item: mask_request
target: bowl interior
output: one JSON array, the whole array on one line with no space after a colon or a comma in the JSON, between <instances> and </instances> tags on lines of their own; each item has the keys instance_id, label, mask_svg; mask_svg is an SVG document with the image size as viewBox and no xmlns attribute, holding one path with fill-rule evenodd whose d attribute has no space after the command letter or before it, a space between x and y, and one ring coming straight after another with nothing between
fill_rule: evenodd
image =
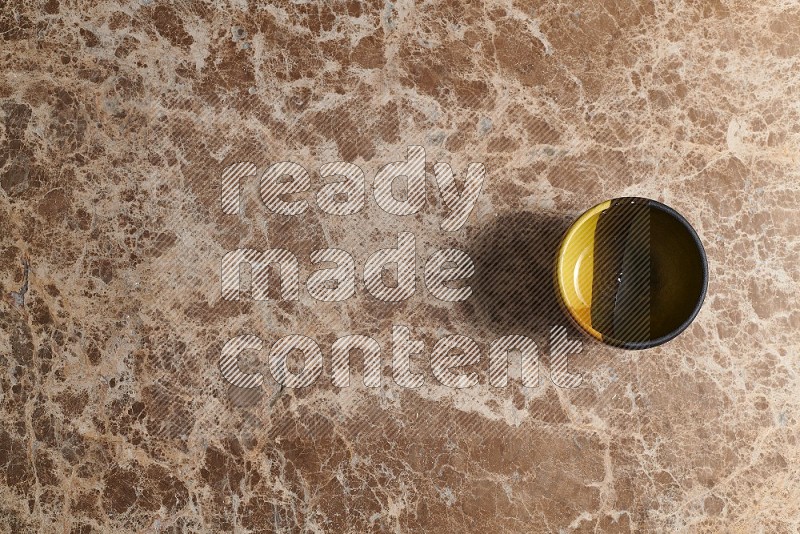
<instances>
[{"instance_id":1,"label":"bowl interior","mask_svg":"<svg viewBox=\"0 0 800 534\"><path fill-rule=\"evenodd\" d=\"M591 335L607 343L628 348L648 348L668 341L688 326L697 314L704 299L707 283L707 267L705 253L696 232L682 216L670 208L653 200L631 197L611 200L600 204L585 212L567 231L558 254L556 276L562 303L579 325Z\"/></svg>"}]
</instances>

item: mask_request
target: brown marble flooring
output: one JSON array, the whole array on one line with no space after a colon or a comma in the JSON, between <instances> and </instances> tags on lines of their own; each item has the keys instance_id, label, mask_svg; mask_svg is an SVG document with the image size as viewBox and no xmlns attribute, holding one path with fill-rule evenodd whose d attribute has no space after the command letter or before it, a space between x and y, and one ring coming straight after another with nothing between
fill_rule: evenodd
<instances>
[{"instance_id":1,"label":"brown marble flooring","mask_svg":"<svg viewBox=\"0 0 800 534\"><path fill-rule=\"evenodd\" d=\"M797 532L800 527L800 359L800 262L800 3L771 0L626 1L342 2L84 2L12 0L0 3L0 469L0 532ZM548 292L547 267L561 232L577 214L599 201L620 196L645 196L665 202L685 214L703 239L709 259L709 295L695 323L678 338L656 349L627 353L582 339L584 350L569 363L584 379L579 389L556 388L548 374L547 328L567 323ZM320 303L302 285L299 301L224 301L220 293L220 258L238 247L285 248L298 256L302 284L311 273L310 251L333 246L353 254L358 275L354 296L344 302ZM427 163L449 162L460 181L470 161L486 165L485 185L463 229L447 233L439 227L447 211L431 177L420 213L402 218L382 212L369 191L382 164L402 159L411 144L425 147ZM268 343L292 333L308 336L322 347L324 375L308 389L281 389L270 378L258 389L235 388L222 379L218 361L225 341L246 332ZM242 160L262 168L279 161L298 162L311 176L308 210L297 216L273 216L259 203L256 178L243 181L243 215L224 214L219 202L223 169ZM413 232L420 260L414 297L394 305L369 298L360 279L366 257L395 243L399 232ZM489 386L485 367L488 343L511 332L533 336L542 349L542 383L525 389L514 371L506 388ZM424 289L422 262L438 248L465 249L477 266L471 298L461 303L440 302ZM456 390L437 385L428 363L433 344L448 333L471 336L482 352L478 386ZM326 215L314 200L322 164L349 161L364 172L368 192L364 209L350 216ZM366 388L359 363L347 389L331 386L331 343L344 334L368 334L382 346L381 387ZM407 325L426 351L411 362L425 379L421 388L402 388L391 378L391 325ZM265 350L242 364L268 376Z\"/></svg>"}]
</instances>

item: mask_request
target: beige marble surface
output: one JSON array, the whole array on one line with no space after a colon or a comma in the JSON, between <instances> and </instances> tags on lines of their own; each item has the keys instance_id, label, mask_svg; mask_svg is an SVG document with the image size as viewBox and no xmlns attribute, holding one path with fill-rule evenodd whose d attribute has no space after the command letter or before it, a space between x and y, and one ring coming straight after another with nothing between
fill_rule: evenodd
<instances>
[{"instance_id":1,"label":"beige marble surface","mask_svg":"<svg viewBox=\"0 0 800 534\"><path fill-rule=\"evenodd\" d=\"M800 262L800 5L795 1L698 1L275 2L4 2L0 7L0 499L0 532L797 532L800 527L800 359ZM695 322L674 342L633 353L602 346L570 330L584 350L569 363L583 378L582 388L559 388L548 378L546 328L568 324L548 294L547 270L560 234L574 217L600 200L641 195L665 202L685 215L705 242L710 274L707 300ZM439 226L447 211L430 179L424 209L411 217L388 216L369 195L364 210L348 217L326 215L314 203L297 218L270 214L259 201L255 181L246 182L242 216L225 215L220 208L221 172L231 162L251 161L261 169L277 161L291 160L308 168L316 192L322 163L352 161L371 180L384 163L402 159L409 145L425 146L428 163L448 161L459 177L471 161L486 165L486 183L468 222L454 233ZM403 230L415 234L420 259L445 246L466 249L477 265L471 299L445 304L425 293L420 263L415 296L398 304L370 299L359 278L354 298L338 303L317 303L303 288L298 301L223 301L220 292L220 259L235 247L286 248L299 257L303 281L311 271L310 251L331 246L351 252L359 272L369 254L392 244ZM281 389L270 379L257 391L226 386L218 364L223 343L246 332L271 343L288 334L308 335L322 347L326 371L309 389ZM493 338L514 333L532 336L542 348L542 383L525 389L517 376L503 389L486 383L486 348ZM433 344L447 334L467 334L481 346L480 385L456 391L437 384L427 364ZM383 349L382 387L365 388L360 364L346 389L330 385L331 343L346 333L372 335ZM422 388L406 389L392 381L391 325L407 325L427 350L411 363L426 377ZM258 353L246 365L266 372L266 354Z\"/></svg>"}]
</instances>

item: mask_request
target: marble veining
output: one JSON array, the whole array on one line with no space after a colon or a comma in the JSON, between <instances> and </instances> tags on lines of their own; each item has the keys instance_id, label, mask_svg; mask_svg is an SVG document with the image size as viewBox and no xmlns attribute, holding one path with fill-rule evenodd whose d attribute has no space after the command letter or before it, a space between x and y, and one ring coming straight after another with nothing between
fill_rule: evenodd
<instances>
[{"instance_id":1,"label":"marble veining","mask_svg":"<svg viewBox=\"0 0 800 534\"><path fill-rule=\"evenodd\" d=\"M219 2L22 0L0 2L0 492L0 532L797 532L800 527L800 299L800 104L800 4L794 1L688 0L443 1ZM599 201L619 196L645 196L666 203L684 214L704 241L709 263L709 295L696 321L678 339L648 351L625 352L579 337L545 289L550 255L572 218ZM226 301L220 294L220 259L232 249L284 247L300 258L303 279L311 273L310 252L332 246L352 253L359 273L370 253L395 243L400 232L413 232L421 259L446 246L465 250L478 267L470 300L444 303L425 292L423 265L417 267L417 292L405 302L371 300L359 278L354 298L322 304L302 290L298 301ZM271 215L259 199L257 178L243 182L241 215L226 214L219 203L222 172L230 163L250 161L260 170L277 161L294 161L309 170L315 192L324 162L350 161L365 173L367 194L381 165L402 159L411 145L424 147L428 174L434 162L448 162L459 180L472 161L486 165L486 182L466 223L454 232L441 231L447 208L431 177L421 212L407 217L387 216L368 194L364 209L345 218L315 207L293 217ZM492 339L518 331L529 335L543 348L540 386L524 389L513 365L508 387L491 387L481 367L479 386L456 390L437 385L427 363L433 344L447 333L471 336L485 355ZM287 389L268 379L260 389L235 388L222 379L218 363L224 342L244 332L270 341L294 333L318 341L324 356L324 374L311 388ZM374 336L383 350L380 388L365 387L362 365L354 363L348 389L331 385L331 344L346 333ZM557 388L549 378L547 328L563 324L584 346L570 364L584 379L580 389ZM389 355L392 325L406 325L427 350L411 363L426 376L421 388L402 388L393 381ZM266 371L265 358L249 355L245 367Z\"/></svg>"}]
</instances>

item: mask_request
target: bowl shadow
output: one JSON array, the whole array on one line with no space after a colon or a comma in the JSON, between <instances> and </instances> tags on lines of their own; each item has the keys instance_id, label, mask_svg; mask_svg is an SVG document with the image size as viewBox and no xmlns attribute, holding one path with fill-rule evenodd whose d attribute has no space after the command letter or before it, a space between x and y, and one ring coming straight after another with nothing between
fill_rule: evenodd
<instances>
[{"instance_id":1,"label":"bowl shadow","mask_svg":"<svg viewBox=\"0 0 800 534\"><path fill-rule=\"evenodd\" d=\"M555 326L564 326L570 339L577 337L586 343L590 338L568 316L560 301L555 274L556 259L563 236L573 222L573 218L544 213L518 212L511 214L498 216L492 223L481 230L468 245L468 251L476 267L471 300L474 307L474 319L482 327L496 335L516 334L530 336L541 348L548 347L550 331Z\"/></svg>"}]
</instances>

